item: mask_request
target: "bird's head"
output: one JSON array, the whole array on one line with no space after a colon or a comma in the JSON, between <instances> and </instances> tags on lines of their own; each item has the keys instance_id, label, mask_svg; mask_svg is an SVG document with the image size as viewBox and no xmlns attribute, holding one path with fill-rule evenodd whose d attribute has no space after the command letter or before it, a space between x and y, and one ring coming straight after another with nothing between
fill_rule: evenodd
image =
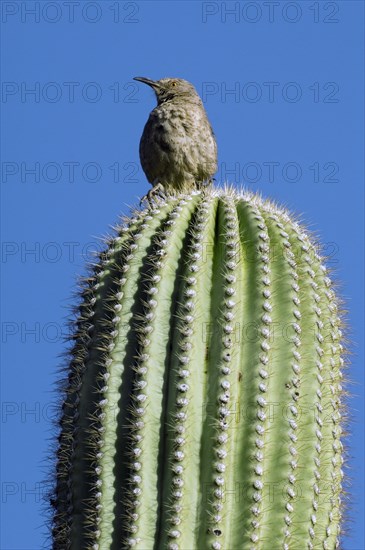
<instances>
[{"instance_id":1,"label":"bird's head","mask_svg":"<svg viewBox=\"0 0 365 550\"><path fill-rule=\"evenodd\" d=\"M187 101L201 102L200 98L192 84L184 79L172 78L164 78L156 81L143 77L134 77L134 80L144 83L152 87L156 95L158 104L180 97Z\"/></svg>"}]
</instances>

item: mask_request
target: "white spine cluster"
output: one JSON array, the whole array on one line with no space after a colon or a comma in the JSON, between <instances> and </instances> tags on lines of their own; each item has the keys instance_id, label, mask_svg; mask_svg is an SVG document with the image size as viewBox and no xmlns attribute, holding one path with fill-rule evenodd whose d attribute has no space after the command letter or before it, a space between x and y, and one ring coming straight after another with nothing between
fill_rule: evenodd
<instances>
[{"instance_id":1,"label":"white spine cluster","mask_svg":"<svg viewBox=\"0 0 365 550\"><path fill-rule=\"evenodd\" d=\"M324 324L324 309L328 310L330 314L330 335L331 339L329 360L331 368L330 375L331 380L330 385L332 413L331 418L333 425L332 431L333 441L332 448L335 454L331 460L332 472L331 471L332 483L331 510L329 514L326 530L326 537L322 544L324 550L330 550L330 539L339 535L332 525L335 521L339 526L339 518L334 516L339 513L340 503L334 495L339 494L339 487L342 481L343 446L341 442L341 403L339 395L342 390L340 382L342 375L341 369L344 363L342 358L343 348L339 341L342 335L340 330L341 320L338 315L338 305L332 288L332 282L328 276L326 267L321 263L322 259L314 250L313 244L309 240L308 236L296 226L297 236L310 279L312 306L316 316L316 360L318 388L316 394L315 408L316 434L317 439L314 475L316 480L313 486L313 493L311 521L312 525L308 529L309 539L307 543L307 549L313 550L315 546L314 541L317 521L316 514L320 506L321 480L320 469L329 465L323 465L323 440L322 428L324 422L328 422L328 410L323 401L323 394L329 392L323 377L323 357L325 353L326 336L322 331L329 329ZM336 549L339 545L339 539L336 537ZM322 494L322 499L327 497Z\"/></svg>"},{"instance_id":2,"label":"white spine cluster","mask_svg":"<svg viewBox=\"0 0 365 550\"><path fill-rule=\"evenodd\" d=\"M232 199L227 198L224 204L225 249L223 261L223 279L224 299L221 309L221 352L220 371L218 375L218 384L217 411L218 415L214 449L215 455L215 471L213 479L214 485L212 501L213 513L211 519L212 526L211 531L215 537L211 546L213 550L221 550L222 546L219 538L223 535L221 524L225 514L224 508L225 500L225 489L227 485L225 473L227 468L229 431L230 425L230 417L232 406L232 384L237 375L232 373L231 366L231 356L234 343L235 322L237 299L237 272L240 259L240 245L238 221L235 204Z\"/></svg>"},{"instance_id":3,"label":"white spine cluster","mask_svg":"<svg viewBox=\"0 0 365 550\"><path fill-rule=\"evenodd\" d=\"M105 427L105 409L108 405L108 381L110 377L110 369L113 362L112 355L118 335L118 326L120 322L120 313L122 309L124 292L123 288L127 280L125 275L128 271L138 249L138 241L143 230L147 227L147 223L153 219L146 211L138 216L131 218L128 225L121 227L119 235L110 241L102 263L102 269L98 274L100 283L106 272L113 273L114 268L120 265L121 271L117 286L117 292L108 298L108 308L111 314L111 320L106 331L105 358L104 366L98 380L99 385L98 390L100 397L93 417L94 421L92 446L97 446L95 465L95 478L94 497L96 501L95 509L93 541L92 550L99 550L100 529L102 506L101 502L104 486L102 458L106 445L104 437ZM119 252L123 258L117 260ZM97 282L95 291L101 284Z\"/></svg>"},{"instance_id":4,"label":"white spine cluster","mask_svg":"<svg viewBox=\"0 0 365 550\"><path fill-rule=\"evenodd\" d=\"M341 369L344 363L340 355L344 351L338 340L342 337L339 328L341 320L337 314L337 304L330 280L326 275L327 270L322 263L322 258L316 253L313 245L308 236L297 223L292 221L286 212L280 212L280 218L284 223L289 224L296 237L303 267L301 276L308 278L311 289L310 300L312 310L315 315L316 361L317 372L316 377L317 383L316 398L313 404L315 416L316 428L315 432L316 436L314 465L313 472L314 476L312 508L306 546L309 550L313 550L316 545L315 537L318 524L317 516L321 507L321 469L329 467L324 463L323 438L323 424L328 421L327 416L326 404L328 400L328 389L323 372L323 361L327 361L324 356L329 354L325 350L328 328L324 324L325 319L329 318L323 314L326 307L333 315L330 320L332 341L330 362L331 368L330 374L333 384L330 388L333 396L332 404L334 412L332 419L333 423L336 427L332 432L334 440L333 449L336 454L331 460L333 469L332 474L333 484L331 488L333 495L339 494L341 488L342 472L341 467L343 459L342 454L343 447L340 439L341 431L340 394L342 390L339 380L342 376ZM323 550L329 550L333 542L334 531L331 527L331 523L339 524L339 513L340 503L334 495L331 499L332 510L329 514L326 536L322 543ZM337 538L336 547L340 544ZM323 292L324 286L329 288ZM326 496L322 494L322 502Z\"/></svg>"},{"instance_id":5,"label":"white spine cluster","mask_svg":"<svg viewBox=\"0 0 365 550\"><path fill-rule=\"evenodd\" d=\"M190 387L190 362L194 339L196 335L196 319L195 315L197 296L196 286L198 277L204 261L204 229L207 222L210 200L200 201L192 229L192 238L186 260L186 267L185 284L183 297L177 311L179 322L177 328L179 334L178 369L176 376L177 380L176 389L176 410L173 422L173 453L171 462L172 476L172 488L171 492L172 498L169 520L171 526L168 532L168 550L179 550L179 539L181 535L179 527L182 522L183 509L182 502L184 494L186 446L188 435L187 424L189 420L188 408L189 404L189 395L193 388Z\"/></svg>"},{"instance_id":6,"label":"white spine cluster","mask_svg":"<svg viewBox=\"0 0 365 550\"><path fill-rule=\"evenodd\" d=\"M288 419L289 453L289 472L285 491L286 499L284 514L284 537L283 550L289 550L290 546L290 539L293 527L292 522L292 514L294 510L296 499L296 487L295 489L298 449L297 444L298 416L300 416L300 406L299 402L300 396L301 370L301 340L302 326L301 321L302 315L300 301L300 279L298 273L298 267L295 254L292 249L292 245L289 239L289 235L285 230L285 226L277 215L271 214L270 218L274 221L280 236L281 242L280 250L284 255L286 260L290 267L290 273L292 293L291 297L292 303L292 359L291 363L292 373L292 377L289 383L290 387L291 402L286 409L286 415Z\"/></svg>"},{"instance_id":7,"label":"white spine cluster","mask_svg":"<svg viewBox=\"0 0 365 550\"><path fill-rule=\"evenodd\" d=\"M149 348L155 327L154 322L155 315L154 311L157 306L162 274L173 228L184 206L190 198L183 196L172 210L164 224L164 228L156 234L154 238L155 250L150 262L151 269L148 278L146 291L147 299L145 303L144 317L138 327L139 346L137 364L134 368L136 376L134 384L132 420L130 425L131 433L130 451L131 459L130 467L131 473L127 508L129 517L128 528L130 536L125 545L132 548L142 540L138 537L139 519L138 510L143 497L142 492L143 460L149 460L144 455L143 437L146 429L144 418L147 410L149 399L148 386Z\"/></svg>"},{"instance_id":8,"label":"white spine cluster","mask_svg":"<svg viewBox=\"0 0 365 550\"><path fill-rule=\"evenodd\" d=\"M270 345L272 321L271 313L272 309L272 289L270 263L270 240L265 220L258 208L252 207L251 211L257 227L258 235L258 250L257 259L260 271L261 305L259 334L261 351L258 360L258 385L255 397L256 410L255 415L255 426L256 436L253 457L254 463L251 515L251 529L250 540L252 549L258 548L260 544L259 535L264 485L262 480L264 472L263 467L265 448L265 434L268 428L267 404L267 395L269 383Z\"/></svg>"}]
</instances>

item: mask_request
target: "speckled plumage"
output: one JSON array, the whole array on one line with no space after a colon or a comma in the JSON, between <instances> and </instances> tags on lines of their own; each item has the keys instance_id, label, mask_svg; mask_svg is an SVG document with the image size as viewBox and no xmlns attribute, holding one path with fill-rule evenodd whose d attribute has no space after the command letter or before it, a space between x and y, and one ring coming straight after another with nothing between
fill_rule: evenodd
<instances>
[{"instance_id":1,"label":"speckled plumage","mask_svg":"<svg viewBox=\"0 0 365 550\"><path fill-rule=\"evenodd\" d=\"M217 169L217 147L213 131L208 119L202 102L193 85L185 80L173 78L167 78L155 81L140 77L135 79L150 85L156 93L158 105L153 109L145 126L140 143L140 159L142 167L148 180L154 187L158 186L166 191L198 188L212 181L212 177Z\"/></svg>"}]
</instances>

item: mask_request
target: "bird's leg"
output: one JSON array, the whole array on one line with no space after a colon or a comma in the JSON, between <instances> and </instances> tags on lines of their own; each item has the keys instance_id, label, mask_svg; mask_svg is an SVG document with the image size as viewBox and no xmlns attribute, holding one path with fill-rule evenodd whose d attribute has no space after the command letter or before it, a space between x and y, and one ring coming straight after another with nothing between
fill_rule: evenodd
<instances>
[{"instance_id":1,"label":"bird's leg","mask_svg":"<svg viewBox=\"0 0 365 550\"><path fill-rule=\"evenodd\" d=\"M141 205L143 201L147 199L148 202L152 209L153 205L153 200L157 197L159 197L163 199L167 199L164 193L164 189L163 185L159 182L158 182L153 185L153 186L148 192L147 194L142 197L140 201L140 205Z\"/></svg>"},{"instance_id":2,"label":"bird's leg","mask_svg":"<svg viewBox=\"0 0 365 550\"><path fill-rule=\"evenodd\" d=\"M212 177L204 181L196 182L196 187L200 190L212 185L215 180L215 178L212 178Z\"/></svg>"}]
</instances>

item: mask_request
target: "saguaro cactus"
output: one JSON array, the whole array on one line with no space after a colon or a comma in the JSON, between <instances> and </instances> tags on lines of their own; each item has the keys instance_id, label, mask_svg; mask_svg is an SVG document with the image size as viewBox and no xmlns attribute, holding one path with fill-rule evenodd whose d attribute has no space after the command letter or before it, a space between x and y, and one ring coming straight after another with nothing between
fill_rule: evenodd
<instances>
[{"instance_id":1,"label":"saguaro cactus","mask_svg":"<svg viewBox=\"0 0 365 550\"><path fill-rule=\"evenodd\" d=\"M153 209L138 211L117 232L84 285L77 319L60 425L53 534L54 549L135 549L203 550L334 549L338 544L341 509L342 449L341 438L341 325L336 298L323 263L307 233L286 211L254 195L228 189L173 195Z\"/></svg>"}]
</instances>

